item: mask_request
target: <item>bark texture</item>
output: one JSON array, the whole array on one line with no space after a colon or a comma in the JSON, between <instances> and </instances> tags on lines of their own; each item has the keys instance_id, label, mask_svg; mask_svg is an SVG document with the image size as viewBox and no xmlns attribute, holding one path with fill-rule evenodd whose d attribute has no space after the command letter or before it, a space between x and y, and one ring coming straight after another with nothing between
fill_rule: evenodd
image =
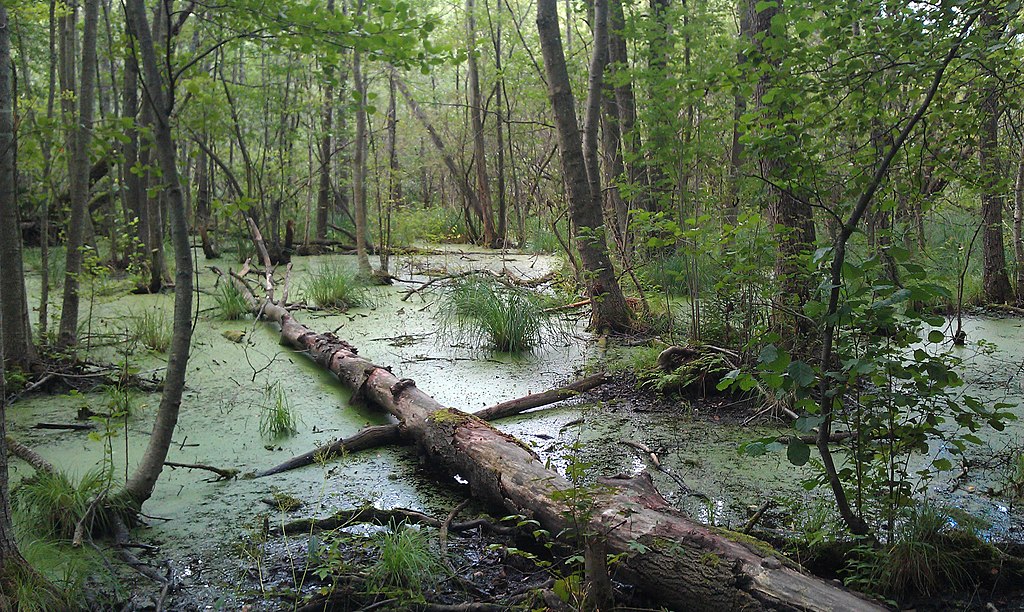
<instances>
[{"instance_id":1,"label":"bark texture","mask_svg":"<svg viewBox=\"0 0 1024 612\"><path fill-rule=\"evenodd\" d=\"M999 147L1000 84L998 75L989 69L979 108L979 120L978 149L980 170L983 256L983 289L986 302L1003 304L1012 302L1013 292L1007 273L1003 229L1003 210L1006 204L1006 198ZM989 45L995 46L1003 37L1004 12L994 4L986 4L980 15L979 22L984 38Z\"/></svg>"},{"instance_id":2,"label":"bark texture","mask_svg":"<svg viewBox=\"0 0 1024 612\"><path fill-rule=\"evenodd\" d=\"M5 14L0 14L0 71L0 330L3 346L3 358L7 366L16 365L24 370L36 358L28 316L27 294L25 288L17 191L18 177L16 160L17 142L14 112L15 106L8 22Z\"/></svg>"},{"instance_id":3,"label":"bark texture","mask_svg":"<svg viewBox=\"0 0 1024 612\"><path fill-rule=\"evenodd\" d=\"M96 44L99 0L89 0L84 3L84 22L80 87L78 93L79 110L75 122L73 145L73 155L70 163L71 181L71 209L67 232L64 290L59 331L59 343L64 346L73 345L77 339L80 276L82 272L84 237L89 198L89 150L91 142L96 74Z\"/></svg>"}]
</instances>

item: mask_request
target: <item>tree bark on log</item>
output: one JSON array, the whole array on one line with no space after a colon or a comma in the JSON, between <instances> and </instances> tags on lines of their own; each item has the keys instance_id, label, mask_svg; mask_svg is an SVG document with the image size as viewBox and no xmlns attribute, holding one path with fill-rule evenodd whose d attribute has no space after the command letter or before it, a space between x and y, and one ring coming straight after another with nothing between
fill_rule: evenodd
<instances>
[{"instance_id":1,"label":"tree bark on log","mask_svg":"<svg viewBox=\"0 0 1024 612\"><path fill-rule=\"evenodd\" d=\"M701 610L761 610L774 609L825 610L885 610L882 606L824 580L803 573L801 569L752 539L697 523L675 509L654 489L649 475L602 479L603 491L595 493L591 512L581 517L566 500L574 486L560 474L548 469L531 448L473 415L440 404L408 379L399 379L391 371L358 355L355 347L331 333L318 334L295 319L285 308L273 303L259 303L244 286L239 286L255 313L281 327L281 341L305 353L318 364L334 373L357 397L390 413L402 422L406 436L415 441L434 467L450 475L457 474L469 482L474 497L504 507L507 512L532 517L552 534L568 533L573 525L585 525L580 537L598 536L604 539L606 553L626 555L617 567L618 576L640 587L644 593L670 609Z\"/></svg>"}]
</instances>

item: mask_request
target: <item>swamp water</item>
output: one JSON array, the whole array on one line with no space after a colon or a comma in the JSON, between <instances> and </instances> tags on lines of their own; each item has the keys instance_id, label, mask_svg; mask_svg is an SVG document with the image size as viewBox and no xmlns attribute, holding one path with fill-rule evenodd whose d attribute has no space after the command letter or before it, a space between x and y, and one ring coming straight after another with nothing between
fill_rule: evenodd
<instances>
[{"instance_id":1,"label":"swamp water","mask_svg":"<svg viewBox=\"0 0 1024 612\"><path fill-rule=\"evenodd\" d=\"M271 525L300 516L322 515L370 502L382 508L403 507L443 517L465 497L453 483L438 483L424 473L411 449L387 447L260 479L210 482L210 472L166 468L144 512L155 518L135 536L161 547L157 557L170 559L183 586L179 596L189 605L234 608L241 602L256 603L264 576L259 559L239 545L267 519ZM390 416L349 401L350 395L333 378L301 355L278 344L278 332L261 322L216 320L211 293L217 276L203 269L187 386L169 461L205 464L246 473L259 471L369 425L389 422ZM681 404L678 411L653 410L628 398L612 398L588 406L579 401L498 422L500 428L532 445L543 458L559 469L572 462L596 476L651 470L657 486L672 503L701 520L735 528L746 520L746 508L769 498L787 498L796 506L813 504L816 498L802 491L799 482L811 472L791 467L781 453L751 459L735 452L738 444L779 430L721 425ZM336 314L299 310L295 316L316 331L334 331L359 349L361 355L416 383L440 402L468 411L563 384L577 377L595 356L579 319L570 335L516 358L456 345L438 337L432 302L436 293L401 300L407 289L427 280L426 270L453 272L484 268L533 279L560 265L556 258L448 248L443 255L400 257L395 261L397 277L418 282L374 289L374 306ZM132 392L133 417L110 425L109 452L103 436L31 429L38 422L72 422L79 408L108 412L109 395L98 392L79 395L36 395L17 402L8 412L9 433L76 477L102 464L108 454L120 478L141 456L160 395ZM1023 398L1024 330L1018 320L972 319L966 323L970 342L983 338L1000 346L1000 352L968 354L965 377L987 397ZM94 312L91 334L121 338L137 314L148 308L170 317L172 295L95 297L83 290L83 313ZM941 479L932 486L937 499L981 514L992 523L992 537L1021 539L1019 511L979 493L989 486L999 487L997 473L982 472L970 493L963 482L952 496ZM296 434L271 440L260 434L260 416L268 385L279 385L297 417ZM294 259L292 299L301 299L304 272L322 263L353 260L342 255ZM985 432L993 449L1020 442L1024 428L1018 421L1001 433ZM161 368L162 358L140 347L127 356L131 365L145 372ZM300 511L287 514L262 502L278 491L303 501ZM93 349L94 361L123 361L124 340ZM671 475L653 470L645 455L622 442L639 442L655 451ZM14 459L12 483L30 474L32 468ZM240 344L225 338L223 332L245 332ZM38 276L32 276L29 290L38 295ZM270 601L255 605L275 610L280 604ZM680 481L707 498L683 491Z\"/></svg>"}]
</instances>

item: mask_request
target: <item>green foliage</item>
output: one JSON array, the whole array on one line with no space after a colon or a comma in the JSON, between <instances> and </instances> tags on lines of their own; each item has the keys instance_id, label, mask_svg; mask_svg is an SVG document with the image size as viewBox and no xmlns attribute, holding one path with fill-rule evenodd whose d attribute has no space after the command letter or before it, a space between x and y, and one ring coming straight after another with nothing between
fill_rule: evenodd
<instances>
[{"instance_id":1,"label":"green foliage","mask_svg":"<svg viewBox=\"0 0 1024 612\"><path fill-rule=\"evenodd\" d=\"M718 382L734 368L722 354L708 351L695 358L681 363L678 368L670 372L663 371L659 368L638 371L639 388L666 394L692 392L700 395L715 394Z\"/></svg>"},{"instance_id":2,"label":"green foliage","mask_svg":"<svg viewBox=\"0 0 1024 612\"><path fill-rule=\"evenodd\" d=\"M325 262L310 271L304 287L305 296L321 308L344 310L353 307L370 305L371 299L366 278L362 279L354 268L337 262Z\"/></svg>"},{"instance_id":3,"label":"green foliage","mask_svg":"<svg viewBox=\"0 0 1024 612\"><path fill-rule=\"evenodd\" d=\"M294 410L280 382L265 386L261 408L259 426L260 434L269 439L275 439L292 435L297 432L297 422Z\"/></svg>"},{"instance_id":4,"label":"green foliage","mask_svg":"<svg viewBox=\"0 0 1024 612\"><path fill-rule=\"evenodd\" d=\"M172 330L171 324L162 309L155 308L146 308L136 312L130 311L128 317L130 327L128 331L131 341L139 342L149 349L159 353L165 353L171 344Z\"/></svg>"},{"instance_id":5,"label":"green foliage","mask_svg":"<svg viewBox=\"0 0 1024 612\"><path fill-rule=\"evenodd\" d=\"M526 242L526 250L531 253L553 254L564 250L556 232L563 237L567 237L568 233L564 223L559 223L553 228L550 224L546 224L543 219L538 218L536 223L530 232Z\"/></svg>"},{"instance_id":6,"label":"green foliage","mask_svg":"<svg viewBox=\"0 0 1024 612\"><path fill-rule=\"evenodd\" d=\"M250 312L249 305L243 295L233 283L229 282L221 282L218 286L214 298L218 317L223 320L239 320L245 318Z\"/></svg>"},{"instance_id":7,"label":"green foliage","mask_svg":"<svg viewBox=\"0 0 1024 612\"><path fill-rule=\"evenodd\" d=\"M971 562L964 545L965 536L972 536L956 528L947 512L932 505L925 504L905 511L898 523L898 531L890 542L884 545L862 544L855 549L844 570L846 585L862 592L878 594L901 600L910 595L930 595L967 586L971 578L969 569Z\"/></svg>"},{"instance_id":8,"label":"green foliage","mask_svg":"<svg viewBox=\"0 0 1024 612\"><path fill-rule=\"evenodd\" d=\"M426 208L411 207L398 210L392 221L391 241L394 247L411 247L421 242L462 243L468 241L468 234L463 217L459 211L445 207L432 207Z\"/></svg>"},{"instance_id":9,"label":"green foliage","mask_svg":"<svg viewBox=\"0 0 1024 612\"><path fill-rule=\"evenodd\" d=\"M79 482L75 483L66 473L59 471L52 472L40 471L18 484L12 491L13 505L21 520L27 525L31 525L34 532L43 537L61 540L69 540L73 537L76 526L85 516L93 499L106 493L111 487L110 475L100 470L93 470L84 474ZM91 528L103 532L108 526L104 523L106 512L94 513Z\"/></svg>"},{"instance_id":10,"label":"green foliage","mask_svg":"<svg viewBox=\"0 0 1024 612\"><path fill-rule=\"evenodd\" d=\"M408 526L402 522L375 536L374 545L378 554L376 560L367 570L367 589L372 593L384 593L388 594L405 593L414 597L433 587L447 574L447 570L432 545L432 539L426 531Z\"/></svg>"},{"instance_id":11,"label":"green foliage","mask_svg":"<svg viewBox=\"0 0 1024 612\"><path fill-rule=\"evenodd\" d=\"M923 267L910 262L907 251L893 247L887 253L899 267L903 286L892 283L882 257L872 257L859 262L847 262L843 269L844 295L832 322L837 325L834 362L826 369L798 358L771 342L763 345L752 372L731 371L719 386L749 390L758 384L774 393L777 400L789 400L802 416L794 424L798 434L809 434L823 422L823 404L830 410L836 428L857 433L848 460L836 470L858 517L874 518L891 533L902 508L913 506L916 496L926 488L930 477L952 468L952 460L940 455L912 473L908 459L942 447L954 456L962 455L970 445L982 442L975 432L987 426L1001 431L1006 421L1016 418L1005 403L989 404L962 392L958 356L940 344L944 335L933 328L943 324L943 319L920 313L915 306L949 292L929 281ZM785 448L790 462L800 466L810 462L810 447L794 434L785 446L768 437L741 446L750 456ZM817 298L805 302L803 315L827 325L829 284L824 279ZM811 488L825 484L828 473L821 471L806 484ZM830 249L819 249L813 260L818 263L828 262Z\"/></svg>"},{"instance_id":12,"label":"green foliage","mask_svg":"<svg viewBox=\"0 0 1024 612\"><path fill-rule=\"evenodd\" d=\"M499 351L512 353L526 351L540 344L548 317L538 296L529 290L509 286L481 276L471 276L457 282L440 301L437 315L442 335L480 345L487 343Z\"/></svg>"}]
</instances>

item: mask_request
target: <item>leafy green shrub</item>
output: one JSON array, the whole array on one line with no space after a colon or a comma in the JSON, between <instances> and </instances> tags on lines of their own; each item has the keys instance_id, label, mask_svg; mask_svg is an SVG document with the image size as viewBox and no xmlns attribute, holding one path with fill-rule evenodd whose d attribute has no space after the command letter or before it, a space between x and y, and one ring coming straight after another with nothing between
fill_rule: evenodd
<instances>
[{"instance_id":1,"label":"leafy green shrub","mask_svg":"<svg viewBox=\"0 0 1024 612\"><path fill-rule=\"evenodd\" d=\"M78 522L85 516L93 497L103 493L110 485L109 475L100 470L92 470L83 475L76 485L66 473L59 471L51 472L39 471L16 486L12 491L13 506L23 520L42 536L60 540L71 540ZM93 526L102 532L107 527L102 523L105 513L96 513L95 518L101 524Z\"/></svg>"},{"instance_id":2,"label":"leafy green shrub","mask_svg":"<svg viewBox=\"0 0 1024 612\"><path fill-rule=\"evenodd\" d=\"M139 312L130 312L128 317L131 327L129 334L133 340L140 342L149 349L162 354L167 351L171 342L172 330L171 323L163 311L157 308L147 308Z\"/></svg>"},{"instance_id":3,"label":"leafy green shrub","mask_svg":"<svg viewBox=\"0 0 1024 612\"><path fill-rule=\"evenodd\" d=\"M372 592L392 592L396 590L405 590L418 593L437 584L446 571L436 551L432 550L431 539L425 531L400 524L377 536L375 543L379 553L377 560L367 571L367 587Z\"/></svg>"},{"instance_id":4,"label":"leafy green shrub","mask_svg":"<svg viewBox=\"0 0 1024 612\"><path fill-rule=\"evenodd\" d=\"M244 318L250 311L248 303L243 295L233 283L229 282L221 282L214 297L217 312L220 319L225 320L239 320Z\"/></svg>"},{"instance_id":5,"label":"leafy green shrub","mask_svg":"<svg viewBox=\"0 0 1024 612\"><path fill-rule=\"evenodd\" d=\"M264 399L261 409L259 428L262 435L267 438L274 439L291 435L297 432L297 422L293 408L279 382L266 387L264 391Z\"/></svg>"},{"instance_id":6,"label":"leafy green shrub","mask_svg":"<svg viewBox=\"0 0 1024 612\"><path fill-rule=\"evenodd\" d=\"M309 276L304 286L305 296L321 308L339 309L344 310L351 307L369 305L370 297L366 280L361 278L358 273L353 267L334 262L320 264L309 272Z\"/></svg>"},{"instance_id":7,"label":"leafy green shrub","mask_svg":"<svg viewBox=\"0 0 1024 612\"><path fill-rule=\"evenodd\" d=\"M478 344L488 343L498 350L504 352L519 352L531 349L541 343L541 333L548 318L538 296L527 290L508 286L480 277L473 276L456 283L441 301L438 313L442 334Z\"/></svg>"}]
</instances>

